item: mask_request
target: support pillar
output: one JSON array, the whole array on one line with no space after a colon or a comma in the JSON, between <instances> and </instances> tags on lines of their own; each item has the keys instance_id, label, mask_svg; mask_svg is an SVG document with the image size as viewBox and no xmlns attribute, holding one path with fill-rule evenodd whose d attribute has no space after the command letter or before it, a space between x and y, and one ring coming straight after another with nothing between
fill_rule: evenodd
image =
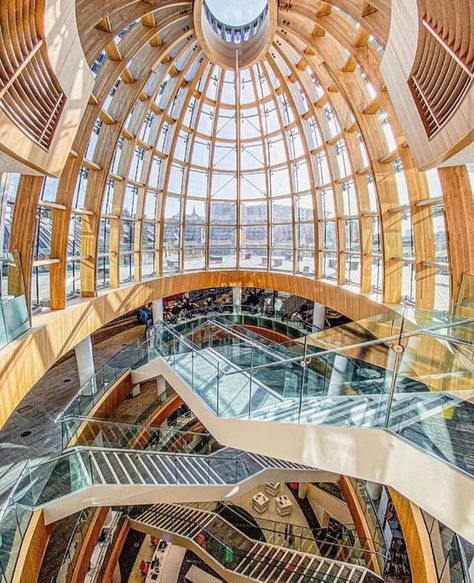
<instances>
[{"instance_id":1,"label":"support pillar","mask_svg":"<svg viewBox=\"0 0 474 583\"><path fill-rule=\"evenodd\" d=\"M339 354L335 354L333 367L329 381L328 392L327 394L330 396L337 396L344 395L345 386L345 382L347 377L347 370L349 366L352 366L348 358Z\"/></svg>"},{"instance_id":2,"label":"support pillar","mask_svg":"<svg viewBox=\"0 0 474 583\"><path fill-rule=\"evenodd\" d=\"M366 488L367 492L373 501L377 501L380 499L382 492L382 485L377 483L373 482L366 481Z\"/></svg>"},{"instance_id":3,"label":"support pillar","mask_svg":"<svg viewBox=\"0 0 474 583\"><path fill-rule=\"evenodd\" d=\"M306 498L307 488L307 483L304 483L300 482L298 488L298 496L300 499L304 499Z\"/></svg>"},{"instance_id":4,"label":"support pillar","mask_svg":"<svg viewBox=\"0 0 474 583\"><path fill-rule=\"evenodd\" d=\"M163 321L163 302L162 298L157 300L152 301L152 308L153 322L155 323L159 321Z\"/></svg>"},{"instance_id":5,"label":"support pillar","mask_svg":"<svg viewBox=\"0 0 474 583\"><path fill-rule=\"evenodd\" d=\"M313 307L313 321L312 319L313 333L324 329L325 325L326 306L322 305L317 302L314 302Z\"/></svg>"},{"instance_id":6,"label":"support pillar","mask_svg":"<svg viewBox=\"0 0 474 583\"><path fill-rule=\"evenodd\" d=\"M134 398L141 394L141 386L139 382L138 384L134 385L134 386L132 389L131 394L132 398Z\"/></svg>"},{"instance_id":7,"label":"support pillar","mask_svg":"<svg viewBox=\"0 0 474 583\"><path fill-rule=\"evenodd\" d=\"M80 387L83 387L91 378L95 376L95 369L93 355L91 336L86 336L75 348L75 353L78 372L79 377Z\"/></svg>"},{"instance_id":8,"label":"support pillar","mask_svg":"<svg viewBox=\"0 0 474 583\"><path fill-rule=\"evenodd\" d=\"M166 382L163 376L159 376L156 380L157 390L157 394L158 398L162 393L164 393L166 389Z\"/></svg>"},{"instance_id":9,"label":"support pillar","mask_svg":"<svg viewBox=\"0 0 474 583\"><path fill-rule=\"evenodd\" d=\"M236 313L240 313L241 309L242 299L242 288L240 287L233 287L232 289L233 301L233 311Z\"/></svg>"}]
</instances>

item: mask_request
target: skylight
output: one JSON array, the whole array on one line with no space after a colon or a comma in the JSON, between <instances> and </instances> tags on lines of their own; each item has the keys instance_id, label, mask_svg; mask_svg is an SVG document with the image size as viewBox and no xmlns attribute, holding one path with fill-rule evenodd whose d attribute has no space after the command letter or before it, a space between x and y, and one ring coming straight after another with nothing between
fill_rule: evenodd
<instances>
[{"instance_id":1,"label":"skylight","mask_svg":"<svg viewBox=\"0 0 474 583\"><path fill-rule=\"evenodd\" d=\"M206 0L206 4L211 11L215 18L224 24L231 26L242 26L248 24L257 18L261 13L267 4L267 0Z\"/></svg>"}]
</instances>

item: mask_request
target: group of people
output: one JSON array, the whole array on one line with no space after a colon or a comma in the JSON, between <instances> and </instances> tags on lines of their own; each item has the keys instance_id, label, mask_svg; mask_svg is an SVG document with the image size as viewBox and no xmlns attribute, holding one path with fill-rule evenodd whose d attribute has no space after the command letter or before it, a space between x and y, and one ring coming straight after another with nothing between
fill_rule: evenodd
<instances>
[{"instance_id":1,"label":"group of people","mask_svg":"<svg viewBox=\"0 0 474 583\"><path fill-rule=\"evenodd\" d=\"M291 321L301 327L312 327L312 306L306 302L297 307L290 313L285 312L283 298L276 292L270 293L261 288L243 288L242 293L242 306L243 310L256 314L266 315L271 317L278 316L283 320ZM225 312L234 310L232 293L210 293L215 290L209 290L209 295L197 301L192 301L187 293L168 301L164 300L163 313L163 321L169 324L174 324L193 315L205 315L211 312ZM138 321L145 325L148 330L154 323L151 308L145 307L138 310L137 315Z\"/></svg>"}]
</instances>

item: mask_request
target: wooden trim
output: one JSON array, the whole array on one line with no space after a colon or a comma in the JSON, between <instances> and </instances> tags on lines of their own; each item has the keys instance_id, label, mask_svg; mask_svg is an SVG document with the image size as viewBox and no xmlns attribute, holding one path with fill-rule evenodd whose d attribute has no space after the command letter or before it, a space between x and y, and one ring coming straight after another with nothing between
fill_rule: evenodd
<instances>
[{"instance_id":1,"label":"wooden trim","mask_svg":"<svg viewBox=\"0 0 474 583\"><path fill-rule=\"evenodd\" d=\"M130 522L128 518L122 522L119 532L113 542L113 548L108 558L104 569L102 573L101 583L111 583L113 575L119 560L122 550L130 529Z\"/></svg>"},{"instance_id":2,"label":"wooden trim","mask_svg":"<svg viewBox=\"0 0 474 583\"><path fill-rule=\"evenodd\" d=\"M43 185L44 177L23 175L20 179L14 211L9 248L10 252L19 252L20 258L28 309L31 317L32 277L33 260L37 229L37 206Z\"/></svg>"},{"instance_id":3,"label":"wooden trim","mask_svg":"<svg viewBox=\"0 0 474 583\"><path fill-rule=\"evenodd\" d=\"M348 507L354 523L355 528L359 537L366 540L368 549L371 552L366 554L366 561L369 567L377 574L381 574L380 566L375 556L376 550L372 540L372 534L370 530L368 522L352 483L349 478L345 476L341 476L339 483L343 497Z\"/></svg>"},{"instance_id":4,"label":"wooden trim","mask_svg":"<svg viewBox=\"0 0 474 583\"><path fill-rule=\"evenodd\" d=\"M26 532L22 542L14 572L13 583L36 583L47 547L53 526L51 525L45 526L43 509L34 512L31 518Z\"/></svg>"},{"instance_id":5,"label":"wooden trim","mask_svg":"<svg viewBox=\"0 0 474 583\"><path fill-rule=\"evenodd\" d=\"M407 549L413 583L432 583L438 580L435 561L429 535L423 518L421 509L399 493L389 486L389 490L402 530Z\"/></svg>"},{"instance_id":6,"label":"wooden trim","mask_svg":"<svg viewBox=\"0 0 474 583\"><path fill-rule=\"evenodd\" d=\"M82 583L90 566L90 560L106 518L109 511L109 507L101 507L96 509L92 518L91 522L82 542L77 561L76 561L73 572L71 576L70 583Z\"/></svg>"},{"instance_id":7,"label":"wooden trim","mask_svg":"<svg viewBox=\"0 0 474 583\"><path fill-rule=\"evenodd\" d=\"M455 304L461 284L463 273L474 275L474 205L466 167L462 166L439 168L439 176L443 191L445 204L446 229L449 254L449 260L452 276L451 303Z\"/></svg>"}]
</instances>

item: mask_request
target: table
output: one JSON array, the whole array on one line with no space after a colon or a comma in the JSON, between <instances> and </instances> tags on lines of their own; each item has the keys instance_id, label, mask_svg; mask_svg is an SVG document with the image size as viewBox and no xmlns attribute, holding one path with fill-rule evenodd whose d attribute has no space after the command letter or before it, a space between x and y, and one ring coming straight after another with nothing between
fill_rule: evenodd
<instances>
[{"instance_id":1,"label":"table","mask_svg":"<svg viewBox=\"0 0 474 583\"><path fill-rule=\"evenodd\" d=\"M286 495L276 497L276 507L277 511L280 516L286 516L291 514L293 510L293 504L290 500Z\"/></svg>"},{"instance_id":2,"label":"table","mask_svg":"<svg viewBox=\"0 0 474 583\"><path fill-rule=\"evenodd\" d=\"M175 583L177 582L186 549L177 545L174 545L161 539L155 549L152 560L150 562L150 567L144 583ZM166 542L166 547L163 546Z\"/></svg>"},{"instance_id":3,"label":"table","mask_svg":"<svg viewBox=\"0 0 474 583\"><path fill-rule=\"evenodd\" d=\"M265 485L265 493L269 495L274 497L278 495L280 490L280 482L266 482Z\"/></svg>"},{"instance_id":4,"label":"table","mask_svg":"<svg viewBox=\"0 0 474 583\"><path fill-rule=\"evenodd\" d=\"M269 503L269 499L263 492L259 492L252 497L252 507L256 512L260 514L264 512L268 509Z\"/></svg>"}]
</instances>

